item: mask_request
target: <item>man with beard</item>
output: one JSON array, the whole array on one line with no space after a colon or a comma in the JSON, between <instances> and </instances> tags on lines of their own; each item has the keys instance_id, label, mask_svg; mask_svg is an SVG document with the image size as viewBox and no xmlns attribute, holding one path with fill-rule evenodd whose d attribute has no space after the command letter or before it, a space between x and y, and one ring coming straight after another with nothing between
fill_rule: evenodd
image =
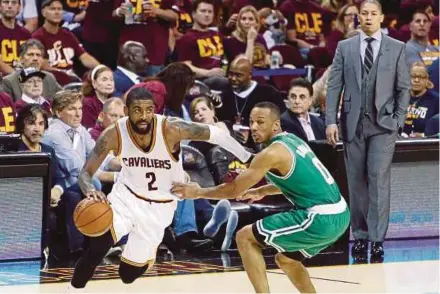
<instances>
[{"instance_id":1,"label":"man with beard","mask_svg":"<svg viewBox=\"0 0 440 294\"><path fill-rule=\"evenodd\" d=\"M27 104L18 112L16 126L16 132L21 135L22 142L19 146L18 151L33 152L43 152L51 155L52 187L50 191L50 206L54 209L49 218L49 230L52 231L56 229L56 222L52 215L62 216L66 218L66 227L69 245L69 249L77 246L76 251L80 251L80 246L78 245L76 237L79 233L70 219L73 213L75 201L81 199L81 195L67 188L60 172L57 157L54 148L41 142L46 129L48 128L48 116L43 107L38 104ZM70 253L75 253L74 250Z\"/></svg>"},{"instance_id":2,"label":"man with beard","mask_svg":"<svg viewBox=\"0 0 440 294\"><path fill-rule=\"evenodd\" d=\"M209 188L201 188L197 183L175 183L170 191L184 199L230 199L258 201L266 196L283 194L289 201L295 205L295 209L271 215L241 229L236 235L237 246L246 272L257 293L270 293L266 272L266 265L262 250L267 245L278 250L275 258L276 264L281 268L300 293L316 293L307 270L302 263L304 259L312 257L339 239L348 227L350 218L349 209L335 181L328 171L306 143L294 135L282 132L280 124L280 111L277 106L269 102L258 103L252 110L250 117L250 127L254 141L268 146L254 157L249 167L232 182ZM265 176L271 184L250 190Z\"/></svg>"},{"instance_id":3,"label":"man with beard","mask_svg":"<svg viewBox=\"0 0 440 294\"><path fill-rule=\"evenodd\" d=\"M128 116L119 120L103 132L80 174L79 183L84 194L88 197L107 201L106 195L94 188L92 181L93 176L110 151L121 158L122 168L108 199L112 204L113 216L113 225L109 231L98 237L90 238L89 247L76 265L69 291L74 291L85 287L87 282L91 279L95 270L111 246L117 242L125 235L130 235L122 253L119 274L123 283L130 284L144 273L154 263L157 249L163 238L165 228L171 224L177 204L177 197L169 192L173 182L183 182L185 178L179 144L183 140L198 140L220 145L244 162L248 161L252 155L248 152L226 132L214 126L186 122L176 118L168 118L154 113L154 103L152 94L140 86L129 91L126 100Z\"/></svg>"},{"instance_id":4,"label":"man with beard","mask_svg":"<svg viewBox=\"0 0 440 294\"><path fill-rule=\"evenodd\" d=\"M240 54L230 65L229 70L227 74L229 85L225 91L221 94L222 102L222 106L216 109L217 118L221 121L230 121L236 124L248 126L249 122L249 116L252 109L257 103L268 101L274 103L283 111L287 108L286 107L280 93L273 87L268 85L262 85L252 80L252 64L247 58Z\"/></svg>"}]
</instances>

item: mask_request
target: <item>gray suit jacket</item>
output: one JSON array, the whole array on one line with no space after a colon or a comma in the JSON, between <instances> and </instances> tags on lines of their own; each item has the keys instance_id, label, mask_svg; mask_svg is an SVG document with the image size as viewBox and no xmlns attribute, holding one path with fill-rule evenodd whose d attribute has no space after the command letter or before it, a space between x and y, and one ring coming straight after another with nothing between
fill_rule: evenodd
<instances>
[{"instance_id":1,"label":"gray suit jacket","mask_svg":"<svg viewBox=\"0 0 440 294\"><path fill-rule=\"evenodd\" d=\"M2 85L2 90L10 95L14 101L19 100L22 96L22 88L19 81L19 71L16 71L3 78ZM47 75L43 80L43 96L47 99L52 100L56 92L62 89L56 80L53 74L46 71L42 71Z\"/></svg>"},{"instance_id":2,"label":"gray suit jacket","mask_svg":"<svg viewBox=\"0 0 440 294\"><path fill-rule=\"evenodd\" d=\"M362 67L360 53L360 34L351 38L339 42L332 65L328 82L326 101L326 125L337 124L337 115L339 108L341 93L344 91L342 103L341 115L340 119L343 139L350 142L354 136L360 116L361 102ZM375 104L377 112L376 120L378 125L386 129L394 131L403 126L407 108L410 98L410 77L406 59L405 44L382 34L382 40L380 49L378 55L378 69L376 83Z\"/></svg>"}]
</instances>

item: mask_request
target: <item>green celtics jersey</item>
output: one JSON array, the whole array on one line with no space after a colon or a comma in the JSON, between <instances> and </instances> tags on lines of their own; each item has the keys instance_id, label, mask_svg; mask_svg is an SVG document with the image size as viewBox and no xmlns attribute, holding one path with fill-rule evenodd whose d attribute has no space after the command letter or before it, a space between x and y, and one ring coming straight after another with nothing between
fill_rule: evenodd
<instances>
[{"instance_id":1,"label":"green celtics jersey","mask_svg":"<svg viewBox=\"0 0 440 294\"><path fill-rule=\"evenodd\" d=\"M288 200L299 208L305 209L317 205L337 203L340 199L340 194L339 189L335 181L329 172L306 143L293 134L281 133L271 139L270 144L281 144L291 152L293 162L290 170L287 175L280 177L271 172L266 173L266 178L274 185L280 189L282 193Z\"/></svg>"}]
</instances>

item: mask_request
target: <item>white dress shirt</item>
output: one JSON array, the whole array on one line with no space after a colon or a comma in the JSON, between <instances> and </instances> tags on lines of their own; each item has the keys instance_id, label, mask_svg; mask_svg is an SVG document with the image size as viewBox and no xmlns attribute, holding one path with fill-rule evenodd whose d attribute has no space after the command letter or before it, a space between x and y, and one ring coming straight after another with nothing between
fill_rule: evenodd
<instances>
[{"instance_id":1,"label":"white dress shirt","mask_svg":"<svg viewBox=\"0 0 440 294\"><path fill-rule=\"evenodd\" d=\"M312 130L311 124L310 115L307 111L307 116L306 118L298 117L299 120L303 129L306 134L308 141L311 141L316 139L314 135L313 128Z\"/></svg>"}]
</instances>

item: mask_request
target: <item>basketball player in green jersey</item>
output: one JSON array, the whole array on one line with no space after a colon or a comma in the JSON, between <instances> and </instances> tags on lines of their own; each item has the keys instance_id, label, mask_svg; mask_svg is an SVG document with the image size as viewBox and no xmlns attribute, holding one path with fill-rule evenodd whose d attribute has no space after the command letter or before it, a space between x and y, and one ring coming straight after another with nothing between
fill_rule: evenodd
<instances>
[{"instance_id":1,"label":"basketball player in green jersey","mask_svg":"<svg viewBox=\"0 0 440 294\"><path fill-rule=\"evenodd\" d=\"M339 239L348 227L350 218L349 210L344 199L340 194L338 186L328 171L305 142L292 134L283 133L280 127L280 112L277 106L269 102L256 104L250 115L250 126L253 138L256 143L263 143L268 146L254 157L249 167L232 182L209 188L202 188L194 183L175 183L171 192L183 198L205 198L212 199L235 198L252 202L259 200L268 195L282 194L294 205L295 209L266 217L241 229L236 236L237 244L246 272L257 293L269 293L269 288L266 273L266 267L262 252L264 246L268 245L278 250L275 260L277 264L287 275L296 288L302 293L316 293L309 275L302 263L303 259L312 257ZM265 176L270 184L254 189L247 190L258 182Z\"/></svg>"}]
</instances>

